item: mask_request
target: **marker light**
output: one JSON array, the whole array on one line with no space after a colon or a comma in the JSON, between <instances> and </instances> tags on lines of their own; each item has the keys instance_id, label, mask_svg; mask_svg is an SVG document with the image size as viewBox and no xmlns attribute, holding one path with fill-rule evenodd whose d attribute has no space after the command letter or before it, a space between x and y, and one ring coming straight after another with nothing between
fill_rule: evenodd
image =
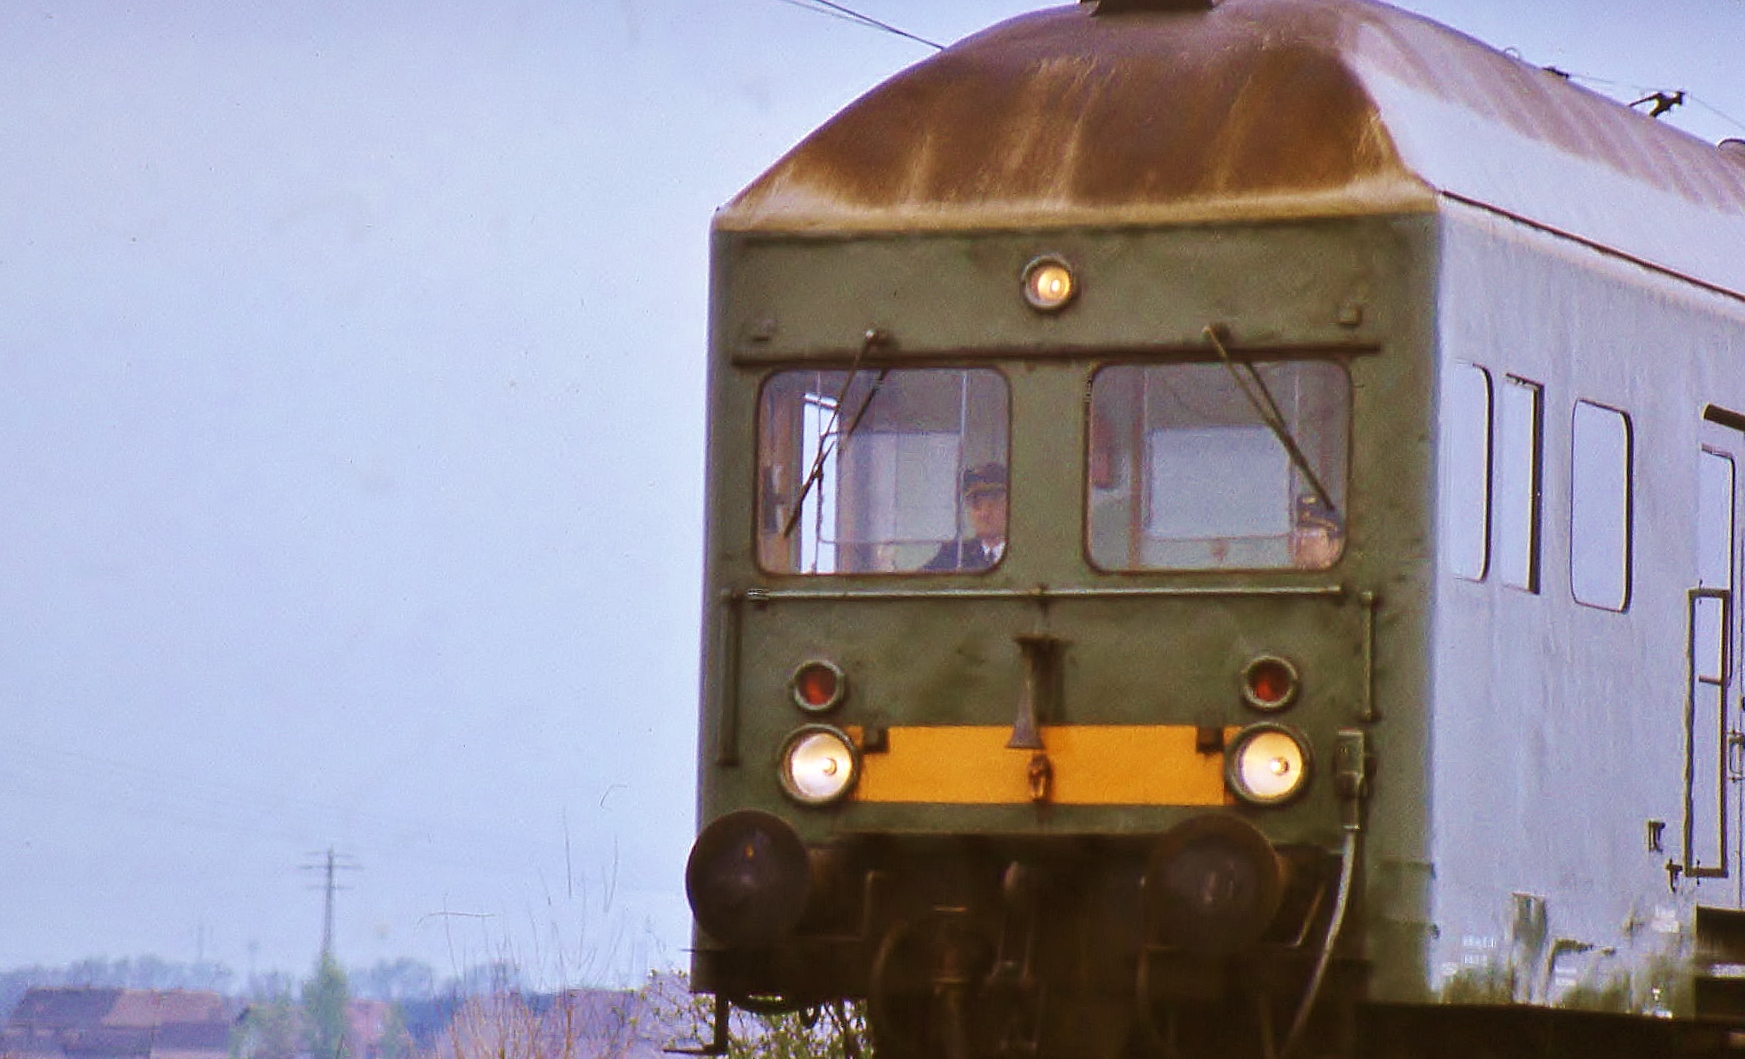
<instances>
[{"instance_id":1,"label":"marker light","mask_svg":"<svg viewBox=\"0 0 1745 1059\"><path fill-rule=\"evenodd\" d=\"M1257 724L1240 731L1226 759L1226 778L1233 791L1246 802L1266 806L1283 804L1302 792L1308 779L1310 759L1306 743L1291 730L1278 725Z\"/></svg>"},{"instance_id":2,"label":"marker light","mask_svg":"<svg viewBox=\"0 0 1745 1059\"><path fill-rule=\"evenodd\" d=\"M1268 711L1283 709L1295 700L1300 682L1296 667L1287 659L1272 655L1261 655L1251 660L1243 669L1241 681L1244 700L1257 709Z\"/></svg>"},{"instance_id":3,"label":"marker light","mask_svg":"<svg viewBox=\"0 0 1745 1059\"><path fill-rule=\"evenodd\" d=\"M828 660L810 660L798 666L790 678L790 688L794 702L802 709L813 712L820 712L828 710L840 703L846 694L847 686L846 677L838 666Z\"/></svg>"},{"instance_id":4,"label":"marker light","mask_svg":"<svg viewBox=\"0 0 1745 1059\"><path fill-rule=\"evenodd\" d=\"M1031 261L1023 272L1023 295L1028 304L1039 311L1052 312L1062 309L1073 299L1077 292L1076 278L1064 260L1054 256L1044 256Z\"/></svg>"},{"instance_id":5,"label":"marker light","mask_svg":"<svg viewBox=\"0 0 1745 1059\"><path fill-rule=\"evenodd\" d=\"M783 789L791 798L805 805L824 805L842 798L852 787L858 773L858 760L852 742L841 732L825 725L807 725L790 735L782 747L778 776Z\"/></svg>"}]
</instances>

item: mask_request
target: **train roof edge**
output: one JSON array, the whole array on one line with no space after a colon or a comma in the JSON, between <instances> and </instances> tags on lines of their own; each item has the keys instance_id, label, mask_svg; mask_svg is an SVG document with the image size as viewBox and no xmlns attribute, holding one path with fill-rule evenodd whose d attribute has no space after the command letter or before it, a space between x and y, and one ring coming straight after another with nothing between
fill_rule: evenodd
<instances>
[{"instance_id":1,"label":"train roof edge","mask_svg":"<svg viewBox=\"0 0 1745 1059\"><path fill-rule=\"evenodd\" d=\"M1369 0L1225 0L1209 11L1096 14L1092 3L1025 14L978 33L883 82L817 129L716 214L717 230L809 235L932 230L1136 225L1432 212L1451 196L1519 217L1735 294L1745 289L1745 160L1433 21Z\"/></svg>"}]
</instances>

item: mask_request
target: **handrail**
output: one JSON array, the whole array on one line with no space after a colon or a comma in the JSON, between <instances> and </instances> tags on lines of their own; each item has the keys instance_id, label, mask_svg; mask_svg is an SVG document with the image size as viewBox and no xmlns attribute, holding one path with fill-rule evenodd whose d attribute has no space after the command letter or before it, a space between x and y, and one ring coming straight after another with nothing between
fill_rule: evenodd
<instances>
[{"instance_id":1,"label":"handrail","mask_svg":"<svg viewBox=\"0 0 1745 1059\"><path fill-rule=\"evenodd\" d=\"M1343 599L1354 593L1344 584L1295 586L1158 586L1136 587L1058 587L1041 584L1028 588L857 589L853 588L817 590L756 588L728 589L722 593L723 600L761 604L795 602L907 602L957 600L962 601L1039 601L1109 599L1220 598L1324 598Z\"/></svg>"}]
</instances>

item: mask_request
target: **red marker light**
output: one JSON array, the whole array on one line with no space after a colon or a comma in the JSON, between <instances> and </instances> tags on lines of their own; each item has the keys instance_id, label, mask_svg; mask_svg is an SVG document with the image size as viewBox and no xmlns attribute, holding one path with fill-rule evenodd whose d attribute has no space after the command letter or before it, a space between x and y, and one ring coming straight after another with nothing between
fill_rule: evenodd
<instances>
[{"instance_id":1,"label":"red marker light","mask_svg":"<svg viewBox=\"0 0 1745 1059\"><path fill-rule=\"evenodd\" d=\"M804 663L795 670L790 680L790 686L795 703L803 709L815 712L829 709L842 701L846 688L846 678L840 669L830 661L813 660Z\"/></svg>"},{"instance_id":2,"label":"red marker light","mask_svg":"<svg viewBox=\"0 0 1745 1059\"><path fill-rule=\"evenodd\" d=\"M1263 655L1250 661L1244 669L1242 676L1242 688L1244 699L1255 708L1268 711L1281 709L1293 703L1299 688L1299 675L1294 665L1286 659L1271 655Z\"/></svg>"}]
</instances>

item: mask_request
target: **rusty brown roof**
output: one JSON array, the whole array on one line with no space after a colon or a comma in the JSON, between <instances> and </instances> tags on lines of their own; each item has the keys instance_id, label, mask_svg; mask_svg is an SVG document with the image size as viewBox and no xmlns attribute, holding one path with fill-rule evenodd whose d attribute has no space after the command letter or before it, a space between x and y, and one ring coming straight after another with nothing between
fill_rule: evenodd
<instances>
[{"instance_id":1,"label":"rusty brown roof","mask_svg":"<svg viewBox=\"0 0 1745 1059\"><path fill-rule=\"evenodd\" d=\"M1441 191L1489 203L1486 175L1438 164L1437 137L1467 139L1480 129L1497 151L1544 150L1552 165L1603 171L1625 183L1713 211L1745 216L1745 167L1714 147L1431 21L1369 0L1226 0L1208 12L1094 15L1092 3L1041 11L996 25L895 76L837 114L716 214L718 229L813 232L1142 223L1241 217L1336 215L1435 210ZM1494 198L1531 202L1539 192L1499 187ZM1402 133L1431 148L1402 151Z\"/></svg>"},{"instance_id":2,"label":"rusty brown roof","mask_svg":"<svg viewBox=\"0 0 1745 1059\"><path fill-rule=\"evenodd\" d=\"M9 1017L9 1023L14 1026L49 1030L100 1026L123 991L117 988L31 988L24 994Z\"/></svg>"},{"instance_id":3,"label":"rusty brown roof","mask_svg":"<svg viewBox=\"0 0 1745 1059\"><path fill-rule=\"evenodd\" d=\"M230 1002L215 992L176 990L163 991L46 987L29 989L13 1011L0 1040L0 1050L18 1055L72 1059L167 1059L213 1059L227 1054L233 1018Z\"/></svg>"},{"instance_id":4,"label":"rusty brown roof","mask_svg":"<svg viewBox=\"0 0 1745 1059\"><path fill-rule=\"evenodd\" d=\"M227 1000L216 992L183 990L153 991L126 990L119 994L103 1022L110 1026L154 1027L172 1023L205 1023L228 1024L230 1017Z\"/></svg>"}]
</instances>

